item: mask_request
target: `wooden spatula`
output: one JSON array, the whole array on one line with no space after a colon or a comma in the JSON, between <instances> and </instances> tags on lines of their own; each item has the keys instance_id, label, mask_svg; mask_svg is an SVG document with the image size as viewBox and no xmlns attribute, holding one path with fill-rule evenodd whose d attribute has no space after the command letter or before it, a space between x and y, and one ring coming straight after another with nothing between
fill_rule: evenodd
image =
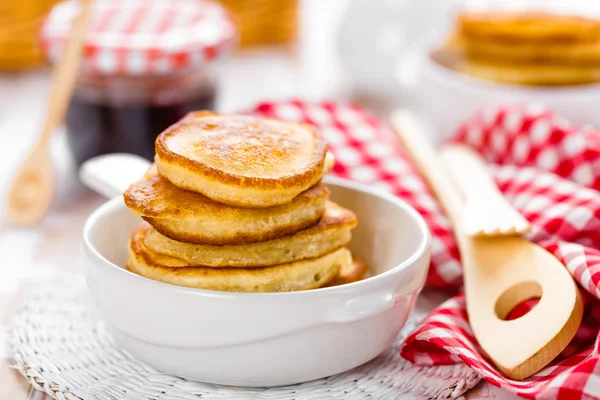
<instances>
[{"instance_id":1,"label":"wooden spatula","mask_svg":"<svg viewBox=\"0 0 600 400\"><path fill-rule=\"evenodd\" d=\"M581 321L583 308L578 289L572 278L564 266L546 250L519 237L482 238L478 239L466 235L462 230L463 199L449 177L445 174L444 165L424 136L413 116L403 110L392 114L391 122L409 155L435 193L452 223L462 260L467 309L470 325L481 347L498 369L509 378L521 380L538 371L552 361L566 346L573 337ZM527 300L539 297L540 301L531 311L518 319L506 320L509 313L517 305Z\"/></svg>"},{"instance_id":2,"label":"wooden spatula","mask_svg":"<svg viewBox=\"0 0 600 400\"><path fill-rule=\"evenodd\" d=\"M55 180L53 166L48 147L50 137L54 131L62 122L75 85L86 25L90 12L90 7L91 0L81 0L82 9L69 40L63 57L53 72L51 89L46 117L41 134L35 146L21 167L14 180L9 194L7 208L7 219L15 225L26 226L35 224L43 217L51 202L54 192Z\"/></svg>"},{"instance_id":3,"label":"wooden spatula","mask_svg":"<svg viewBox=\"0 0 600 400\"><path fill-rule=\"evenodd\" d=\"M523 216L512 207L498 189L481 156L466 146L457 144L442 146L440 154L450 173L456 186L460 188L464 196L464 203L462 227L463 233L476 237L513 236L528 233L531 229L531 225Z\"/></svg>"}]
</instances>

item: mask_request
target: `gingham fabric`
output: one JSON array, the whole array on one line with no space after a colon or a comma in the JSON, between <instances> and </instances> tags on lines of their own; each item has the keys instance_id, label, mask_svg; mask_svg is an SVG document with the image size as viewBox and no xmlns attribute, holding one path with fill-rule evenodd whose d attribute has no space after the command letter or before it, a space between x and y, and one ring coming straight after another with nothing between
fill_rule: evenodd
<instances>
[{"instance_id":1,"label":"gingham fabric","mask_svg":"<svg viewBox=\"0 0 600 400\"><path fill-rule=\"evenodd\" d=\"M331 173L340 177L357 181L394 193L412 205L426 220L432 233L432 264L426 281L429 286L458 288L462 281L460 264L458 260L458 253L447 218L443 215L440 207L426 185L413 166L408 162L393 133L377 119L355 105L329 102L312 104L299 101L264 103L257 106L252 113L262 116L309 123L317 126L327 141L330 150L336 158L336 162Z\"/></svg>"},{"instance_id":2,"label":"gingham fabric","mask_svg":"<svg viewBox=\"0 0 600 400\"><path fill-rule=\"evenodd\" d=\"M463 295L450 299L428 316L416 332L409 336L401 350L401 356L415 363L429 365L464 362L479 372L485 380L523 397L541 399L587 399L600 398L600 374L598 334L600 323L600 192L600 133L570 126L550 111L542 108L516 105L498 109L486 109L464 123L453 140L466 143L478 150L493 166L493 172L501 190L534 226L530 238L548 250L564 263L581 287L585 303L583 323L576 336L561 356L550 365L530 378L520 382L507 379L498 373L482 354L470 330ZM333 173L341 177L356 180L393 192L416 208L427 222L433 234L432 261L427 282L431 286L452 288L458 292L461 282L461 270L457 250L448 221L422 179L407 160L390 130L375 118L355 106L332 103L309 104L298 101L260 104L253 112L259 115L309 123L319 126L337 160ZM512 315L526 312L527 304Z\"/></svg>"},{"instance_id":3,"label":"gingham fabric","mask_svg":"<svg viewBox=\"0 0 600 400\"><path fill-rule=\"evenodd\" d=\"M84 45L84 54L82 66L85 70L107 74L144 75L168 73L182 68L197 67L207 63L231 49L236 39L236 28L229 13L219 3L203 0L94 0L88 31ZM53 61L57 61L62 55L74 21L79 12L79 2L75 0L67 0L54 7L46 19L40 31L40 45L45 54Z\"/></svg>"}]
</instances>

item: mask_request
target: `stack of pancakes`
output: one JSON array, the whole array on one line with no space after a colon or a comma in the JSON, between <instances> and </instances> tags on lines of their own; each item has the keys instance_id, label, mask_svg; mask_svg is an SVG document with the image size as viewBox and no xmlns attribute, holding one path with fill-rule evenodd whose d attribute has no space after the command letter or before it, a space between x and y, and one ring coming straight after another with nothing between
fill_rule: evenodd
<instances>
[{"instance_id":1,"label":"stack of pancakes","mask_svg":"<svg viewBox=\"0 0 600 400\"><path fill-rule=\"evenodd\" d=\"M333 157L327 152L325 140L310 126L247 116L229 116L203 111L191 113L157 137L155 163L141 180L131 185L124 194L125 204L145 221L133 231L129 245L128 269L145 277L181 286L217 290L247 292L278 292L310 289L360 280L366 273L366 265L352 256L346 246L358 221L353 213L328 200L329 192L321 180L333 164Z\"/></svg>"},{"instance_id":2,"label":"stack of pancakes","mask_svg":"<svg viewBox=\"0 0 600 400\"><path fill-rule=\"evenodd\" d=\"M456 30L443 51L434 53L434 58L446 64L449 62L455 69L469 75L500 82L528 85L573 85L590 83L600 81L600 21L581 17L540 12L508 12L500 13L486 12L484 13L464 13L459 16Z\"/></svg>"}]
</instances>

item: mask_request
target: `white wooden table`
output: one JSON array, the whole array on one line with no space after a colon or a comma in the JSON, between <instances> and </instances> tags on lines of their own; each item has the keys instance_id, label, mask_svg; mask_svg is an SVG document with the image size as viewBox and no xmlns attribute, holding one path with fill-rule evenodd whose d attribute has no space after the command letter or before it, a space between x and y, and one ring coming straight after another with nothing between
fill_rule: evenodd
<instances>
[{"instance_id":1,"label":"white wooden table","mask_svg":"<svg viewBox=\"0 0 600 400\"><path fill-rule=\"evenodd\" d=\"M82 225L88 214L104 200L86 189L78 182L66 145L63 132L58 132L52 144L52 150L58 171L58 193L49 215L35 229L18 229L8 226L2 217L0 221L0 324L5 324L14 308L28 294L56 275L79 273L77 258ZM325 13L320 8L321 16L312 19L313 25L301 42L300 50L294 53L289 49L254 50L236 56L223 71L223 83L218 109L225 112L247 109L260 100L288 99L294 97L314 100L324 98L345 99L349 97L348 86L331 51L335 37L325 31L335 29L335 21L322 17ZM41 125L49 80L49 69L13 74L0 74L0 209L4 210L6 191L16 169L32 144ZM21 400L7 395L14 387L21 387L22 400L27 398L28 388L23 380L10 371L4 363L0 367L0 399ZM468 398L510 399L514 398L487 384L481 384L469 393ZM429 311L445 298L443 294L425 290L417 305L419 312ZM308 8L328 2L307 1ZM0 333L0 358L3 352L4 339ZM307 41L313 44L302 47Z\"/></svg>"}]
</instances>

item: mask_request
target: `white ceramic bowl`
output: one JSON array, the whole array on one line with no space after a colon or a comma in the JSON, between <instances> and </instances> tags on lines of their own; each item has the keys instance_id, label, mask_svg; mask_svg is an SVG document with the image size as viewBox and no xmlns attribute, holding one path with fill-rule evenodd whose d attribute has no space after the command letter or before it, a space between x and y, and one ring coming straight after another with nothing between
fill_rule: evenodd
<instances>
[{"instance_id":1,"label":"white ceramic bowl","mask_svg":"<svg viewBox=\"0 0 600 400\"><path fill-rule=\"evenodd\" d=\"M441 140L455 131L466 119L485 106L495 106L517 102L541 105L549 108L578 126L590 125L600 127L600 113L596 112L594 105L600 103L600 84L594 84L566 87L537 87L497 83L464 75L432 61L429 55L430 50L442 42L442 36L437 32L431 32L415 45L405 64L400 66L399 77L404 87L408 88L413 106L427 119L435 133L434 139Z\"/></svg>"},{"instance_id":2,"label":"white ceramic bowl","mask_svg":"<svg viewBox=\"0 0 600 400\"><path fill-rule=\"evenodd\" d=\"M205 382L241 386L272 386L296 383L321 378L345 371L371 360L392 344L411 312L418 294L423 286L429 263L430 236L423 220L417 212L398 198L351 182L327 178L332 200L356 212L360 223L353 233L351 250L366 260L374 276L365 280L343 286L298 292L258 294L221 292L180 287L151 280L132 273L123 268L129 234L140 220L127 209L119 196L103 205L90 216L84 228L85 272L87 282L99 311L113 332L120 345L142 360L165 372Z\"/></svg>"}]
</instances>

